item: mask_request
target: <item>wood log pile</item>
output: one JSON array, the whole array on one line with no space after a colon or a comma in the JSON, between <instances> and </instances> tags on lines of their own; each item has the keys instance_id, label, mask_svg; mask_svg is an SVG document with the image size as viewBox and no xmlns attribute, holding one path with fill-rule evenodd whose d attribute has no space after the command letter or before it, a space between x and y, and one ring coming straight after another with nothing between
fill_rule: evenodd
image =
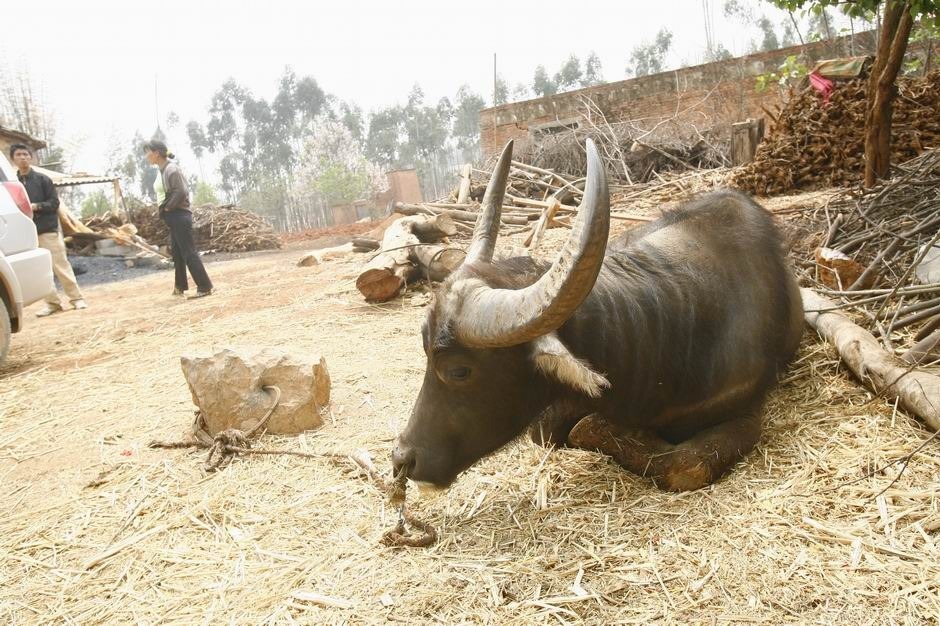
<instances>
[{"instance_id":1,"label":"wood log pile","mask_svg":"<svg viewBox=\"0 0 940 626\"><path fill-rule=\"evenodd\" d=\"M469 239L480 216L482 200L492 172L467 165L461 168L457 184L450 196L436 201L419 203L396 202L392 215L376 228L341 245L311 251L299 259L298 266L313 266L335 258L346 257L355 253L371 253L357 281L357 287L368 302L384 302L400 295L409 285L419 280L440 281L461 265L465 254L461 247L450 243L462 239L461 244ZM520 235L515 253L528 254L538 248L549 228L570 228L582 198L586 179L512 160L501 213L501 235ZM714 171L696 171L668 180L638 184L628 187L610 185L612 196L611 218L622 222L644 223L656 219L666 199L673 200L715 186L724 175L714 176Z\"/></svg>"},{"instance_id":2,"label":"wood log pile","mask_svg":"<svg viewBox=\"0 0 940 626\"><path fill-rule=\"evenodd\" d=\"M503 234L515 234L534 231L540 220L547 223L541 228L569 227L582 198L585 179L534 166L514 160L511 165L501 216ZM479 216L481 202L490 178L490 171L472 168L464 168L457 188L449 197L439 201L416 204L398 202L395 206L395 211L408 215L442 215L451 218L460 234L470 235ZM650 221L649 217L626 212L613 207L611 218L632 221ZM611 185L612 191L619 192L623 187ZM543 219L550 211L550 216L547 220Z\"/></svg>"},{"instance_id":3,"label":"wood log pile","mask_svg":"<svg viewBox=\"0 0 940 626\"><path fill-rule=\"evenodd\" d=\"M517 233L531 229L550 206L554 217L549 225L554 226L569 226L570 217L575 214L583 192L584 179L561 174L512 160L501 216L503 233ZM416 204L398 202L395 206L395 211L407 215L446 216L452 220L458 233L465 235L471 234L480 213L480 205L491 175L489 171L468 167L463 167L457 188L449 197L439 201Z\"/></svg>"},{"instance_id":4,"label":"wood log pile","mask_svg":"<svg viewBox=\"0 0 940 626\"><path fill-rule=\"evenodd\" d=\"M721 106L718 99L711 99L714 89L699 102L666 118L623 119L621 114L610 120L604 107L586 95L580 95L581 108L578 122L569 131L557 126L552 132L541 134L537 141L525 143L516 154L519 160L546 170L567 173L576 179L586 174L585 140L591 138L597 145L611 184L633 185L662 179L663 174L715 168L729 165L730 129L724 124L702 125L702 120L710 117L701 109L711 100L711 106Z\"/></svg>"},{"instance_id":5,"label":"wood log pile","mask_svg":"<svg viewBox=\"0 0 940 626\"><path fill-rule=\"evenodd\" d=\"M60 224L66 244L73 253L87 255L95 254L95 241L112 239L116 244L136 249L138 256L168 258L165 254L138 234L137 228L132 224L123 223L120 219L108 216L94 216L84 223L60 207L59 214Z\"/></svg>"},{"instance_id":6,"label":"wood log pile","mask_svg":"<svg viewBox=\"0 0 940 626\"><path fill-rule=\"evenodd\" d=\"M415 203L397 202L394 207L395 212L376 228L342 245L311 251L298 260L298 266L318 265L329 259L348 256L354 253L372 253L357 280L357 287L368 302L384 302L398 296L411 284L418 280L441 281L462 264L466 251L450 242L458 237L468 240L480 215L482 198L491 175L488 171L474 169L469 165L462 168L457 186L451 196L435 202ZM583 194L584 180L520 162L512 161L501 217L503 234L527 234L522 242L528 251L536 250L548 228L570 227ZM655 216L626 213L614 210L611 218L636 222L652 221Z\"/></svg>"},{"instance_id":7,"label":"wood log pile","mask_svg":"<svg viewBox=\"0 0 940 626\"><path fill-rule=\"evenodd\" d=\"M898 167L899 175L877 187L859 194L846 194L826 207L828 227L816 256L814 279L820 293L840 299L836 308L855 314L861 325L879 337L889 353L906 354L911 344L918 343L921 354L916 360L923 360L926 344L928 352L940 343L940 281L925 277L924 266L930 257L940 256L940 181L940 150L930 150Z\"/></svg>"},{"instance_id":8,"label":"wood log pile","mask_svg":"<svg viewBox=\"0 0 940 626\"><path fill-rule=\"evenodd\" d=\"M230 205L202 205L193 208L193 232L197 247L202 251L238 252L277 249L282 247L282 241L271 225L258 214ZM132 219L138 230L138 234L154 245L169 245L169 233L165 223L159 216L155 206L134 212Z\"/></svg>"},{"instance_id":9,"label":"wood log pile","mask_svg":"<svg viewBox=\"0 0 940 626\"><path fill-rule=\"evenodd\" d=\"M769 196L799 189L810 189L822 186L849 186L859 182L864 174L864 129L868 79L837 82L828 104L824 104L821 95L810 87L792 95L789 101L774 119L768 137L758 148L755 160L732 175L731 184L751 194ZM914 158L928 148L940 146L940 70L923 77L903 77L898 80L898 96L895 102L892 133L892 163L899 164Z\"/></svg>"},{"instance_id":10,"label":"wood log pile","mask_svg":"<svg viewBox=\"0 0 940 626\"><path fill-rule=\"evenodd\" d=\"M356 282L357 289L362 293L367 302L385 302L401 294L408 284L422 278L431 281L442 281L463 263L466 254L462 249L450 246L448 237L455 235L457 231L454 221L446 215L413 215L395 220L386 228L381 244L367 238L359 238L351 243L353 252L380 249L365 265Z\"/></svg>"},{"instance_id":11,"label":"wood log pile","mask_svg":"<svg viewBox=\"0 0 940 626\"><path fill-rule=\"evenodd\" d=\"M312 251L298 261L299 266L318 265L328 259L359 253L371 253L357 280L357 287L368 302L385 302L400 295L408 285L420 280L441 281L462 264L465 254L463 248L450 244L457 237L469 238L480 215L480 204L491 175L489 171L477 170L468 165L461 168L459 181L451 197L419 204L399 202L394 205L395 212L376 228L343 245ZM501 217L504 232L517 233L528 232L527 245L535 249L547 228L569 226L583 194L584 180L513 161ZM644 222L650 218L636 218Z\"/></svg>"},{"instance_id":12,"label":"wood log pile","mask_svg":"<svg viewBox=\"0 0 940 626\"><path fill-rule=\"evenodd\" d=\"M725 138L697 139L682 138L636 139L643 135L639 133L623 133L603 135L595 132L580 132L546 138L523 148L520 158L546 169L570 173L574 176L583 176L586 172L586 159L583 147L586 138L593 138L601 149L612 182L626 184L642 183L657 180L660 175L670 172L683 172L721 167L728 164L729 140Z\"/></svg>"},{"instance_id":13,"label":"wood log pile","mask_svg":"<svg viewBox=\"0 0 940 626\"><path fill-rule=\"evenodd\" d=\"M367 301L373 303L386 302L402 294L409 285L422 280L437 282L442 281L463 263L465 252L462 248L450 244L450 240L457 232L456 224L448 215L438 215L394 213L370 231L341 245L313 250L302 256L296 265L303 267L319 265L331 259L346 257L356 253L369 253L368 258L356 281L357 288Z\"/></svg>"}]
</instances>

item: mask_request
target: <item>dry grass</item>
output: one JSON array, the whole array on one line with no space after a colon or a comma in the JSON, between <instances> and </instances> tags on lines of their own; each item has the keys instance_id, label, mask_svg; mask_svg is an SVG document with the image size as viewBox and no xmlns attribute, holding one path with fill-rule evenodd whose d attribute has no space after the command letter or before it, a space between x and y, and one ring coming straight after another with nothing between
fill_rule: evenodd
<instances>
[{"instance_id":1,"label":"dry grass","mask_svg":"<svg viewBox=\"0 0 940 626\"><path fill-rule=\"evenodd\" d=\"M378 544L395 517L355 465L272 456L237 460L223 472L209 476L202 471L203 451L148 451L146 441L177 436L190 421L192 408L177 364L180 352L251 342L326 355L335 385L331 417L322 430L297 438L265 438L261 445L311 451L371 450L381 467L420 384L424 362L417 330L424 312L421 292L385 307L363 306L352 284L360 261L356 258L313 268L293 268L297 252L283 252L208 266L220 290L213 298L187 303L170 300L168 274L88 290L89 310L35 321L15 340L13 360L1 373L0 472L0 621L8 623L669 623L925 623L940 618L940 455L934 445L917 454L895 485L896 465L866 478L868 472L908 453L929 436L919 423L860 389L839 367L834 353L807 334L799 360L768 404L763 442L727 477L705 490L679 495L662 493L596 454L575 450L547 450L523 441L478 464L444 496L413 502L415 514L434 523L442 539L430 549L393 549Z\"/></svg>"}]
</instances>

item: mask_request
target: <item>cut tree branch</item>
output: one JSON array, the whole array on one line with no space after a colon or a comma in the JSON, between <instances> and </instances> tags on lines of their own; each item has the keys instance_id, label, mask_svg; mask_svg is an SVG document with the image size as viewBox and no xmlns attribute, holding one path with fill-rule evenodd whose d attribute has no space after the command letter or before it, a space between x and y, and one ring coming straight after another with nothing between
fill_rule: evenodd
<instances>
[{"instance_id":1,"label":"cut tree branch","mask_svg":"<svg viewBox=\"0 0 940 626\"><path fill-rule=\"evenodd\" d=\"M901 366L894 357L883 350L873 335L855 324L845 315L835 311L817 312L835 307L835 302L818 294L813 289L801 289L805 319L823 338L833 344L842 359L855 376L869 389L890 400L897 398L905 409L922 419L933 430L940 430L940 377L908 367Z\"/></svg>"}]
</instances>

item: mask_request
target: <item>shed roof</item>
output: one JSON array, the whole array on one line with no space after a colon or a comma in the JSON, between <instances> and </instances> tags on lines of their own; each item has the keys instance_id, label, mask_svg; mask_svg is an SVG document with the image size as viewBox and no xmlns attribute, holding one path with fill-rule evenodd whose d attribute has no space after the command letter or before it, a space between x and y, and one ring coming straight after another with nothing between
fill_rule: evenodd
<instances>
[{"instance_id":1,"label":"shed roof","mask_svg":"<svg viewBox=\"0 0 940 626\"><path fill-rule=\"evenodd\" d=\"M83 172L73 173L62 173L37 166L33 166L33 169L50 177L55 187L62 187L86 184L107 183L117 180L119 177L96 175Z\"/></svg>"},{"instance_id":2,"label":"shed roof","mask_svg":"<svg viewBox=\"0 0 940 626\"><path fill-rule=\"evenodd\" d=\"M0 125L0 137L3 137L15 142L23 143L29 145L32 149L37 150L47 147L47 143L24 132Z\"/></svg>"}]
</instances>

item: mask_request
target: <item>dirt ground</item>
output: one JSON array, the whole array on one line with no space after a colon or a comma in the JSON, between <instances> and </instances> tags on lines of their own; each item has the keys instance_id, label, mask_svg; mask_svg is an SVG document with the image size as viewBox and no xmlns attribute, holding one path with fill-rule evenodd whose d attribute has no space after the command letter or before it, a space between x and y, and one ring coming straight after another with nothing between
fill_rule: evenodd
<instances>
[{"instance_id":1,"label":"dirt ground","mask_svg":"<svg viewBox=\"0 0 940 626\"><path fill-rule=\"evenodd\" d=\"M808 334L799 361L768 403L763 441L727 478L694 493L665 494L592 452L544 449L522 440L470 469L448 494L415 502L415 512L438 528L440 541L429 549L385 548L378 541L395 519L380 495L350 464L285 457L244 457L216 475L203 472L204 451L148 449L150 439L179 439L191 422L194 408L179 366L179 355L237 345L260 345L325 355L334 386L325 427L297 438L267 438L259 445L309 451L369 450L383 470L396 433L404 426L425 369L419 331L429 295L421 290L385 306L363 303L354 285L361 256L308 268L294 267L303 246L208 265L218 294L195 302L172 298L172 276L165 272L86 288L88 309L28 321L0 372L0 622L14 624L81 623L845 623L928 623L940 618L940 460L934 447L916 455L897 483L880 495L899 469L869 472L913 449L928 436L919 423L863 391L840 370L832 352Z\"/></svg>"}]
</instances>

